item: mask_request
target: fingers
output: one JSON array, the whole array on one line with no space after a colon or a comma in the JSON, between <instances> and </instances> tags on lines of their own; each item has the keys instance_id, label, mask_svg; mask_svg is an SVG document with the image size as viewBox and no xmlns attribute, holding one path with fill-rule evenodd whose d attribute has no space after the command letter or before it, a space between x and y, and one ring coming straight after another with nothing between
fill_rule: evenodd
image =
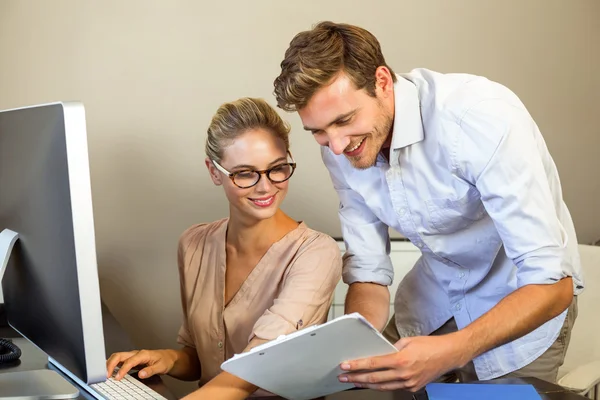
<instances>
[{"instance_id":1,"label":"fingers","mask_svg":"<svg viewBox=\"0 0 600 400\"><path fill-rule=\"evenodd\" d=\"M414 392L416 392L425 385L417 379L417 377L407 375L407 373L399 370L381 370L383 371L343 374L339 376L339 380L342 382L354 383L355 386L361 388L367 388L377 390L395 390L402 389Z\"/></svg>"},{"instance_id":2,"label":"fingers","mask_svg":"<svg viewBox=\"0 0 600 400\"><path fill-rule=\"evenodd\" d=\"M111 377L115 369L120 363L129 358L137 354L137 351L131 351L129 352L125 352L113 353L109 358L106 363L107 369L107 378Z\"/></svg>"},{"instance_id":3,"label":"fingers","mask_svg":"<svg viewBox=\"0 0 600 400\"><path fill-rule=\"evenodd\" d=\"M392 368L396 365L396 354L394 353L388 355L372 357L356 360L351 361L347 361L341 364L342 370L352 372L352 371L381 369Z\"/></svg>"},{"instance_id":4,"label":"fingers","mask_svg":"<svg viewBox=\"0 0 600 400\"><path fill-rule=\"evenodd\" d=\"M393 370L389 369L375 372L368 372L344 374L340 375L338 379L342 382L346 382L364 384L376 384L388 382L393 381L403 380L398 370Z\"/></svg>"},{"instance_id":5,"label":"fingers","mask_svg":"<svg viewBox=\"0 0 600 400\"><path fill-rule=\"evenodd\" d=\"M139 371L138 376L138 377L143 379L148 378L156 374L157 373L156 368L153 367L153 366L149 366Z\"/></svg>"},{"instance_id":6,"label":"fingers","mask_svg":"<svg viewBox=\"0 0 600 400\"><path fill-rule=\"evenodd\" d=\"M400 356L400 352L390 354L349 361L342 363L341 368L347 372L339 376L339 381L353 383L357 387L378 390L394 390L403 389L413 392L417 391L424 385L418 381L417 377L404 367L403 362ZM405 348L410 341L410 337L398 341L395 345L398 350Z\"/></svg>"},{"instance_id":7,"label":"fingers","mask_svg":"<svg viewBox=\"0 0 600 400\"><path fill-rule=\"evenodd\" d=\"M401 389L412 392L417 392L424 386L412 381L392 381L383 383L363 384L355 384L356 387L375 390L384 391L398 390Z\"/></svg>"},{"instance_id":8,"label":"fingers","mask_svg":"<svg viewBox=\"0 0 600 400\"><path fill-rule=\"evenodd\" d=\"M402 338L395 343L394 345L398 351L399 351L406 347L410 342L412 338L410 337L404 337L406 338Z\"/></svg>"},{"instance_id":9,"label":"fingers","mask_svg":"<svg viewBox=\"0 0 600 400\"><path fill-rule=\"evenodd\" d=\"M141 350L134 355L130 357L123 361L121 366L119 370L115 376L115 379L118 380L122 379L133 367L143 364L148 364L151 360L151 352L145 350Z\"/></svg>"}]
</instances>

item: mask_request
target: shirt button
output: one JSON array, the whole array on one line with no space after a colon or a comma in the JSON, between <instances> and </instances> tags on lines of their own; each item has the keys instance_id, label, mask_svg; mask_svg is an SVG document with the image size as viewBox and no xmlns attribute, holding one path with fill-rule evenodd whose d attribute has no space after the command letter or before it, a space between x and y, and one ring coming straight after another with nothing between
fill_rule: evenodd
<instances>
[{"instance_id":1,"label":"shirt button","mask_svg":"<svg viewBox=\"0 0 600 400\"><path fill-rule=\"evenodd\" d=\"M459 274L459 278L461 278L462 279L465 275L465 273L461 271Z\"/></svg>"},{"instance_id":2,"label":"shirt button","mask_svg":"<svg viewBox=\"0 0 600 400\"><path fill-rule=\"evenodd\" d=\"M220 340L218 343L218 347L221 348L223 347L223 344Z\"/></svg>"},{"instance_id":3,"label":"shirt button","mask_svg":"<svg viewBox=\"0 0 600 400\"><path fill-rule=\"evenodd\" d=\"M422 248L423 247L423 243L422 242L418 242L416 243L417 247Z\"/></svg>"},{"instance_id":4,"label":"shirt button","mask_svg":"<svg viewBox=\"0 0 600 400\"><path fill-rule=\"evenodd\" d=\"M462 306L460 305L462 304L458 303L455 305L455 309L458 311L460 311Z\"/></svg>"}]
</instances>

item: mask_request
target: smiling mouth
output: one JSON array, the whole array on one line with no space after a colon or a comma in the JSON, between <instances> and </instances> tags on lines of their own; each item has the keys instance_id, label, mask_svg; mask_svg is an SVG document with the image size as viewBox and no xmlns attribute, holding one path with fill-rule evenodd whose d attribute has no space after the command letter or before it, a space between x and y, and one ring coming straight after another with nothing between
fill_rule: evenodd
<instances>
[{"instance_id":1,"label":"smiling mouth","mask_svg":"<svg viewBox=\"0 0 600 400\"><path fill-rule=\"evenodd\" d=\"M258 199L254 199L250 198L249 199L252 203L259 207L267 207L271 206L274 202L276 194L265 198Z\"/></svg>"},{"instance_id":2,"label":"smiling mouth","mask_svg":"<svg viewBox=\"0 0 600 400\"><path fill-rule=\"evenodd\" d=\"M354 155L351 153L353 153L357 152L366 139L366 137L364 137L364 138L357 143L357 144L350 148L345 150L344 152L349 155Z\"/></svg>"}]
</instances>

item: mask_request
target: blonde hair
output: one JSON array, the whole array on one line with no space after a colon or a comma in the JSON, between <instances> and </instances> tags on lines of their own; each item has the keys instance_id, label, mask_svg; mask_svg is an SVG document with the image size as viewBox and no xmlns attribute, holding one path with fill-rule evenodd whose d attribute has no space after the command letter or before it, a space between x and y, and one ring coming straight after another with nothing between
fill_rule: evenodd
<instances>
[{"instance_id":1,"label":"blonde hair","mask_svg":"<svg viewBox=\"0 0 600 400\"><path fill-rule=\"evenodd\" d=\"M289 138L290 126L279 115L275 109L262 99L246 97L221 105L213 117L207 131L208 134L205 147L206 155L212 160L219 162L222 158L224 148L239 136L248 131L254 129L264 129L270 131L274 136L279 138L284 141L286 147L286 151L289 150Z\"/></svg>"},{"instance_id":2,"label":"blonde hair","mask_svg":"<svg viewBox=\"0 0 600 400\"><path fill-rule=\"evenodd\" d=\"M356 26L325 21L319 23L311 30L301 32L292 39L281 64L281 74L274 80L274 93L279 107L287 111L296 111L303 108L318 89L329 84L334 77L341 71L347 74L357 89L365 89L369 95L375 97L375 73L378 67L385 66L391 73L394 83L397 77L386 63L379 43L375 36L365 29Z\"/></svg>"}]
</instances>

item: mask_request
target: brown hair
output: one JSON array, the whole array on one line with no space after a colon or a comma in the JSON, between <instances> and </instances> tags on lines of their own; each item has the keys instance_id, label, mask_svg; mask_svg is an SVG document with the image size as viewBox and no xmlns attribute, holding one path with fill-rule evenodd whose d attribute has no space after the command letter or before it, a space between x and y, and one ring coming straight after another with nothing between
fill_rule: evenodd
<instances>
[{"instance_id":1,"label":"brown hair","mask_svg":"<svg viewBox=\"0 0 600 400\"><path fill-rule=\"evenodd\" d=\"M208 134L205 147L206 154L211 160L219 162L222 158L224 148L236 138L249 130L262 128L269 131L284 141L287 150L289 150L289 138L290 126L279 115L275 109L262 99L246 97L221 105L213 117L207 131Z\"/></svg>"},{"instance_id":2,"label":"brown hair","mask_svg":"<svg viewBox=\"0 0 600 400\"><path fill-rule=\"evenodd\" d=\"M325 21L319 23L311 30L300 32L291 41L281 65L281 73L274 81L274 93L279 107L287 111L296 111L304 107L317 90L330 83L341 70L347 74L357 89L365 89L369 95L375 97L375 74L377 67L386 66L390 70L394 83L396 79L393 71L386 63L379 43L375 36L365 29L356 26Z\"/></svg>"}]
</instances>

